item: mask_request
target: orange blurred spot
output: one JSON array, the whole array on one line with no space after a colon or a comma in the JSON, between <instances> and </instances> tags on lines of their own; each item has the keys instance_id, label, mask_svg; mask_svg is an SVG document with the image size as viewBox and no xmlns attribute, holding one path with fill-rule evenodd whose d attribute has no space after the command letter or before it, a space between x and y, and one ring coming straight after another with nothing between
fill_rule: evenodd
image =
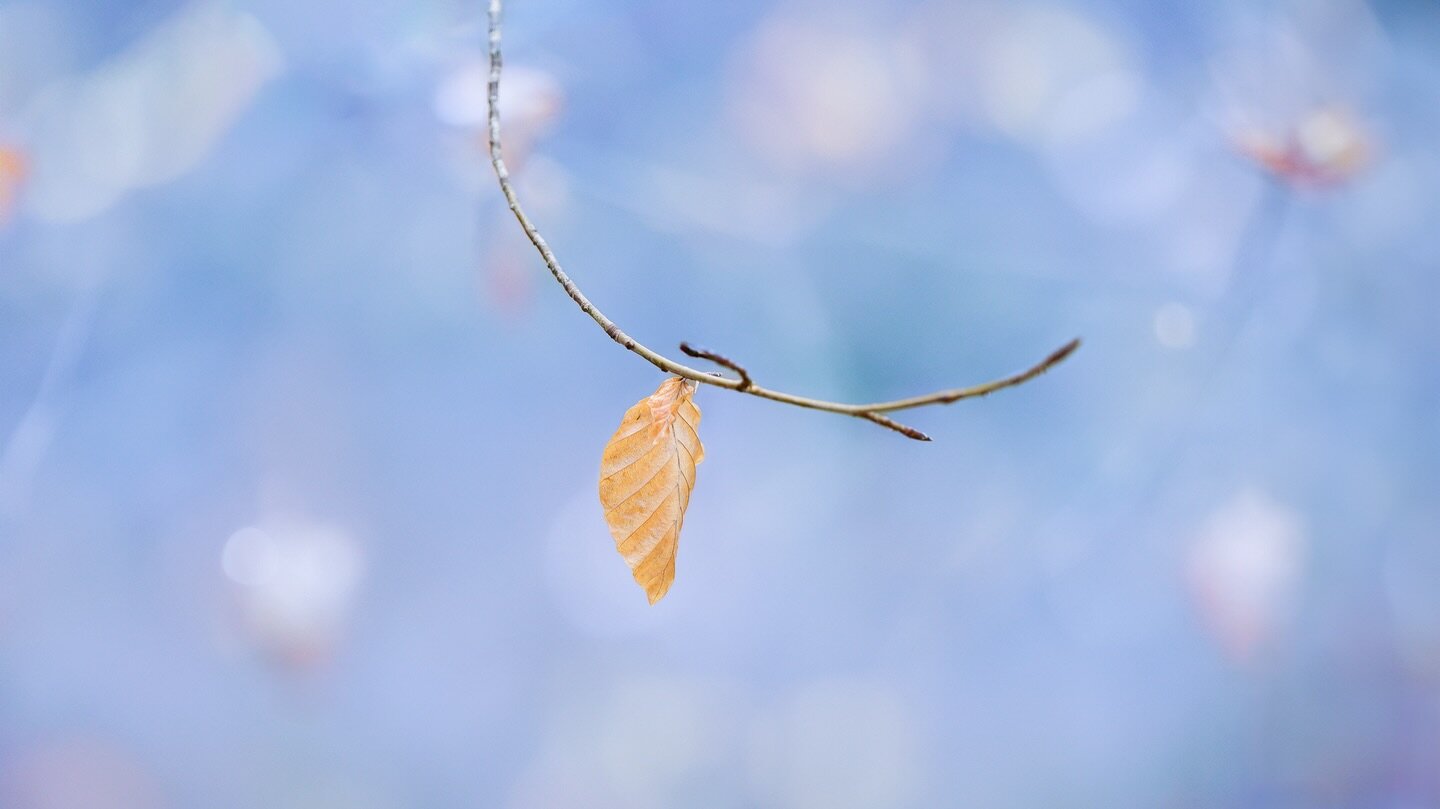
<instances>
[{"instance_id":1,"label":"orange blurred spot","mask_svg":"<svg viewBox=\"0 0 1440 809\"><path fill-rule=\"evenodd\" d=\"M28 162L23 152L17 147L0 145L0 225L8 220L18 197L19 190L28 172Z\"/></svg>"},{"instance_id":2,"label":"orange blurred spot","mask_svg":"<svg viewBox=\"0 0 1440 809\"><path fill-rule=\"evenodd\" d=\"M1369 164L1372 153L1371 142L1352 113L1343 107L1327 106L1312 111L1282 135L1260 131L1243 131L1232 138L1234 147L1243 155L1277 178L1296 186L1331 187L1349 181Z\"/></svg>"}]
</instances>

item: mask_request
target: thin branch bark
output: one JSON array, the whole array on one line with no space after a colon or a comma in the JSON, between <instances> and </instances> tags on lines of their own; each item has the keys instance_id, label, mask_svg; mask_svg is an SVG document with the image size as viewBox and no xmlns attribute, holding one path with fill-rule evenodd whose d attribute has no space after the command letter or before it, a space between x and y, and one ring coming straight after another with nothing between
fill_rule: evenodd
<instances>
[{"instance_id":1,"label":"thin branch bark","mask_svg":"<svg viewBox=\"0 0 1440 809\"><path fill-rule=\"evenodd\" d=\"M685 342L680 342L679 347L682 352L690 357L706 359L734 371L739 377L740 384L735 390L744 392L753 386L753 382L745 368L729 358L710 351L693 347Z\"/></svg>"},{"instance_id":2,"label":"thin branch bark","mask_svg":"<svg viewBox=\"0 0 1440 809\"><path fill-rule=\"evenodd\" d=\"M694 355L716 362L739 373L740 379L721 377L692 368L662 355L637 341L602 313L580 290L564 270L548 244L524 211L514 190L502 152L499 95L502 68L501 33L502 0L490 0L488 12L489 51L488 114L489 154L499 185L511 211L555 279L575 303L600 326L611 339L664 372L697 382L795 406L861 418L917 440L930 441L925 434L880 414L935 404L945 404L981 396L1026 382L1061 362L1080 345L1078 338L1058 349L1040 363L1016 375L975 386L942 391L905 399L867 404L838 403L771 390L755 385L746 372L736 364L709 352L698 352Z\"/></svg>"}]
</instances>

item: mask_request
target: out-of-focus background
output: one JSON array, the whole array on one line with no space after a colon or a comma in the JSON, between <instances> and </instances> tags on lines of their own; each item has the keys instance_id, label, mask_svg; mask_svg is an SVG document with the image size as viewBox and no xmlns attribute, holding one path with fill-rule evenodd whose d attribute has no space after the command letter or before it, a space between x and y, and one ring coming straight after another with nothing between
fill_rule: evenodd
<instances>
[{"instance_id":1,"label":"out-of-focus background","mask_svg":"<svg viewBox=\"0 0 1440 809\"><path fill-rule=\"evenodd\" d=\"M686 339L742 359L763 384L830 399L871 400L978 382L1022 368L1077 334L1085 348L1045 378L990 398L911 414L937 441L919 445L860 421L702 389L706 455L688 517L674 590L652 609L612 547L595 490L600 451L626 408L661 381L655 370L615 346L555 288L499 200L483 152L484 30L480 0L366 2L0 0L0 806L10 809L197 807L1440 807L1440 324L1440 6L1429 2L1120 0L845 2L516 1L507 9L506 142L522 196L585 291L639 340L666 351Z\"/></svg>"}]
</instances>

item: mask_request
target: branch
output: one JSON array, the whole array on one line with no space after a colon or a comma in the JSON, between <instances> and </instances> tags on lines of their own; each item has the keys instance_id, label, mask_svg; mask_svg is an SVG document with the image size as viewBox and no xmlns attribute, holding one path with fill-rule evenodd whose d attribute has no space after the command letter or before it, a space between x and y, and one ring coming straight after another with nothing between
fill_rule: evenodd
<instances>
[{"instance_id":1,"label":"branch","mask_svg":"<svg viewBox=\"0 0 1440 809\"><path fill-rule=\"evenodd\" d=\"M866 405L862 409L871 412L889 412L937 404L943 405L966 399L983 397L994 392L1023 384L1043 374L1063 361L1081 346L1081 340L1076 338L1057 349L1039 363L1026 370L1008 377L969 387L941 391L921 396Z\"/></svg>"},{"instance_id":2,"label":"branch","mask_svg":"<svg viewBox=\"0 0 1440 809\"><path fill-rule=\"evenodd\" d=\"M906 399L868 404L839 403L805 397L756 386L742 367L719 355L682 346L687 354L715 362L737 373L741 379L730 379L701 371L667 358L635 340L594 306L563 269L546 241L521 207L503 157L499 105L499 92L502 68L501 23L502 0L490 0L488 13L489 35L488 125L490 158L501 190L513 214L554 278L582 311L593 319L611 339L664 372L697 382L795 406L862 418L917 440L929 441L929 436L880 414L889 412L983 396L998 390L1019 385L1043 373L1069 356L1079 345L1078 339L1066 344L1034 367L1013 376L971 387L948 390Z\"/></svg>"},{"instance_id":3,"label":"branch","mask_svg":"<svg viewBox=\"0 0 1440 809\"><path fill-rule=\"evenodd\" d=\"M684 342L680 342L679 347L684 354L691 357L707 359L733 371L740 377L740 385L734 389L740 391L746 391L754 385L747 371L737 363L721 355L702 349L695 348Z\"/></svg>"}]
</instances>

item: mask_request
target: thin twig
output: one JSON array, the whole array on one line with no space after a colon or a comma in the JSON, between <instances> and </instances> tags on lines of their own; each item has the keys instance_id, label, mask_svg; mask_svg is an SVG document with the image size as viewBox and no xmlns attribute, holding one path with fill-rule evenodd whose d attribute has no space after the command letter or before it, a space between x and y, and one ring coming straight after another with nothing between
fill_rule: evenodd
<instances>
[{"instance_id":1,"label":"thin twig","mask_svg":"<svg viewBox=\"0 0 1440 809\"><path fill-rule=\"evenodd\" d=\"M941 391L923 396L870 404L847 404L815 399L768 389L755 385L741 368L710 354L698 354L741 374L740 380L717 376L690 367L663 356L632 338L591 303L563 269L548 244L523 210L514 189L503 157L499 105L499 91L502 67L501 34L502 0L490 0L488 12L489 49L488 120L490 158L501 190L510 209L555 279L575 303L600 326L612 340L641 357L664 372L700 383L731 390L795 406L863 418L917 440L930 440L923 433L878 414L934 404L943 404L986 395L997 390L1021 384L1053 367L1078 347L1079 339L1066 344L1037 365L1017 375L972 387Z\"/></svg>"},{"instance_id":2,"label":"thin twig","mask_svg":"<svg viewBox=\"0 0 1440 809\"><path fill-rule=\"evenodd\" d=\"M888 417L873 411L866 411L856 414L860 417L877 424L893 430L913 439L926 442L933 441L931 437L921 431L898 422Z\"/></svg>"},{"instance_id":3,"label":"thin twig","mask_svg":"<svg viewBox=\"0 0 1440 809\"><path fill-rule=\"evenodd\" d=\"M947 390L921 396L862 406L863 410L874 412L890 412L930 405L943 405L967 399L982 397L1000 390L1020 385L1043 374L1064 360L1080 347L1081 340L1076 338L1053 352L1043 360L1032 367L1015 375L970 387Z\"/></svg>"},{"instance_id":4,"label":"thin twig","mask_svg":"<svg viewBox=\"0 0 1440 809\"><path fill-rule=\"evenodd\" d=\"M743 392L753 387L753 382L745 368L729 358L707 350L694 348L685 342L680 342L679 347L682 352L688 356L696 358L706 359L734 371L739 377L740 384L735 390Z\"/></svg>"}]
</instances>

